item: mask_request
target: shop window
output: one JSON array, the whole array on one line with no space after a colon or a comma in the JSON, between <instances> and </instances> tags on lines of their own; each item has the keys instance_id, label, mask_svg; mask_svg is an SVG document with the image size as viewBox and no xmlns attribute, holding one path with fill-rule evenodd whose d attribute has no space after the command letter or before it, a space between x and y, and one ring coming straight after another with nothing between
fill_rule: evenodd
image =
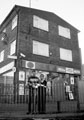
<instances>
[{"instance_id":1,"label":"shop window","mask_svg":"<svg viewBox=\"0 0 84 120\"><path fill-rule=\"evenodd\" d=\"M70 29L68 28L63 27L59 25L58 27L59 33L59 35L69 39L71 38L70 33Z\"/></svg>"},{"instance_id":2,"label":"shop window","mask_svg":"<svg viewBox=\"0 0 84 120\"><path fill-rule=\"evenodd\" d=\"M17 25L17 15L13 18L12 23L12 31Z\"/></svg>"},{"instance_id":3,"label":"shop window","mask_svg":"<svg viewBox=\"0 0 84 120\"><path fill-rule=\"evenodd\" d=\"M35 15L33 17L33 27L34 27L47 31L49 31L48 25L48 21L39 17Z\"/></svg>"},{"instance_id":4,"label":"shop window","mask_svg":"<svg viewBox=\"0 0 84 120\"><path fill-rule=\"evenodd\" d=\"M4 95L8 95L13 95L13 91L14 93L13 89L14 91L13 87L14 73L13 71L8 71L10 72L6 72L6 73L2 75L4 87ZM12 97L13 96L10 96L10 102L13 100ZM7 98L3 98L6 100L7 100ZM7 96L8 98L9 100L9 96Z\"/></svg>"},{"instance_id":5,"label":"shop window","mask_svg":"<svg viewBox=\"0 0 84 120\"><path fill-rule=\"evenodd\" d=\"M44 56L49 57L49 45L47 44L35 41L33 41L33 54L40 55Z\"/></svg>"},{"instance_id":6,"label":"shop window","mask_svg":"<svg viewBox=\"0 0 84 120\"><path fill-rule=\"evenodd\" d=\"M72 63L72 51L67 49L61 48L60 49L60 59L62 60L71 61Z\"/></svg>"},{"instance_id":7,"label":"shop window","mask_svg":"<svg viewBox=\"0 0 84 120\"><path fill-rule=\"evenodd\" d=\"M12 42L10 46L10 55L13 55L15 53L16 49L16 40Z\"/></svg>"},{"instance_id":8,"label":"shop window","mask_svg":"<svg viewBox=\"0 0 84 120\"><path fill-rule=\"evenodd\" d=\"M4 61L4 50L0 52L0 62Z\"/></svg>"}]
</instances>

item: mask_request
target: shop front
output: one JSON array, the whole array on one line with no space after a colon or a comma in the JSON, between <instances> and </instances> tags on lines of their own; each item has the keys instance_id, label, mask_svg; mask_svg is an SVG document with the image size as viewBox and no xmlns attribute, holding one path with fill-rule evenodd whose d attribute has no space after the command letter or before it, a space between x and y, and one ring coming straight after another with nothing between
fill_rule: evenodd
<instances>
[{"instance_id":1,"label":"shop front","mask_svg":"<svg viewBox=\"0 0 84 120\"><path fill-rule=\"evenodd\" d=\"M80 79L80 70L78 69L71 68L54 65L31 61L22 60L21 65L22 66L18 68L18 71L16 71L16 69L14 65L14 61L6 65L0 69L0 102L7 103L18 103L23 104L23 103L28 105L28 107L30 103L32 105L30 106L32 110L30 111L34 110L34 112L57 112L68 111L73 110L71 111L76 111L78 106L78 82ZM30 88L29 83L31 83L35 88L30 92L31 91ZM33 79L31 77L33 76L33 72L35 73ZM18 82L15 84L14 80ZM29 100L31 101L29 104ZM18 78L17 79L17 80L14 79ZM17 74L17 78L16 76ZM31 99L30 97L31 95ZM65 103L65 107L64 105Z\"/></svg>"},{"instance_id":2,"label":"shop front","mask_svg":"<svg viewBox=\"0 0 84 120\"><path fill-rule=\"evenodd\" d=\"M78 98L78 82L80 79L80 70L72 68L65 67L49 64L42 63L31 61L29 61L23 60L21 69L19 69L19 87L18 92L20 97L25 95L26 99L24 98L25 102L28 103L30 98L29 99L29 97L31 93L29 91L29 79L32 75L34 70L35 72L35 77L39 78L37 84L41 84L40 83L41 78L40 77L43 73L44 78L43 78L46 82L46 87L45 85L46 91L46 93L45 94L45 90L43 91L44 93L39 93L42 94L41 99L42 101L43 96L46 94L46 98L45 96L46 102L44 99L43 101L45 102L46 106L46 111L49 112L54 112L65 111L65 109L67 109L69 112L70 110L74 111L77 110ZM31 98L32 99L36 99L35 101L33 100L31 101L34 102L36 101L35 106L37 103L36 110L37 111L38 111L38 107L39 99L38 92L37 93L37 97L35 98ZM67 108L63 108L63 104L67 104L65 103L69 104L66 106L70 107L68 106L73 107L69 110ZM38 91L38 88L37 86L36 90L37 89L36 91ZM33 94L35 95L34 92ZM73 110L71 109L74 108ZM35 82L34 80L33 82ZM20 98L19 100L21 100Z\"/></svg>"}]
</instances>

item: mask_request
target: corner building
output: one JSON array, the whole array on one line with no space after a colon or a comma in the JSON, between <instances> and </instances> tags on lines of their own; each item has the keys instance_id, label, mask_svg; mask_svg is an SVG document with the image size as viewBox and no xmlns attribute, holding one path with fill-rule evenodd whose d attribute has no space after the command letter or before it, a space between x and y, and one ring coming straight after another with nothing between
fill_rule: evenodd
<instances>
[{"instance_id":1,"label":"corner building","mask_svg":"<svg viewBox=\"0 0 84 120\"><path fill-rule=\"evenodd\" d=\"M36 75L39 77L41 73L43 73L47 82L46 97L46 112L50 112L50 111L54 112L61 111L68 111L72 110L73 111L77 110L78 98L78 84L77 84L80 78L81 74L81 62L79 46L78 41L78 36L79 30L74 27L64 20L53 13L36 9L19 6L15 5L8 15L2 23L0 27L0 80L1 88L3 88L1 91L1 98L0 102L5 101L6 97L3 98L3 94L6 96L11 95L10 99L7 100L16 103L27 103L28 99L28 78L32 73L33 68L36 72Z\"/></svg>"}]
</instances>

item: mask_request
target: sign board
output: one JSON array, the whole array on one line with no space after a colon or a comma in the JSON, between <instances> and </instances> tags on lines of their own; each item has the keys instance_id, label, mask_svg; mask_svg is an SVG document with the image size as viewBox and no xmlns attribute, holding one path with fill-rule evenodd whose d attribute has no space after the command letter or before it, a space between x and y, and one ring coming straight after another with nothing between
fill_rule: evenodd
<instances>
[{"instance_id":1,"label":"sign board","mask_svg":"<svg viewBox=\"0 0 84 120\"><path fill-rule=\"evenodd\" d=\"M19 71L19 80L21 81L25 81L25 72L23 71Z\"/></svg>"},{"instance_id":2,"label":"sign board","mask_svg":"<svg viewBox=\"0 0 84 120\"><path fill-rule=\"evenodd\" d=\"M8 58L13 59L17 59L17 56L8 55Z\"/></svg>"},{"instance_id":3,"label":"sign board","mask_svg":"<svg viewBox=\"0 0 84 120\"><path fill-rule=\"evenodd\" d=\"M70 68L66 67L66 73L68 73L73 74L74 72L73 73L73 68Z\"/></svg>"},{"instance_id":4,"label":"sign board","mask_svg":"<svg viewBox=\"0 0 84 120\"><path fill-rule=\"evenodd\" d=\"M57 68L57 72L60 72L65 73L66 71L64 67L58 66Z\"/></svg>"},{"instance_id":5,"label":"sign board","mask_svg":"<svg viewBox=\"0 0 84 120\"><path fill-rule=\"evenodd\" d=\"M74 74L80 74L80 70L74 69Z\"/></svg>"}]
</instances>

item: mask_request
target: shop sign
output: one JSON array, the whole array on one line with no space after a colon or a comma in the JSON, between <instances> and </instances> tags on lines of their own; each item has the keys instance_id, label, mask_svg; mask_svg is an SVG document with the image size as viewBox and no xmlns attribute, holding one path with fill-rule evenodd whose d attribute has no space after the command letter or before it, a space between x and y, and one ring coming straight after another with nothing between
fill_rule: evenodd
<instances>
[{"instance_id":1,"label":"shop sign","mask_svg":"<svg viewBox=\"0 0 84 120\"><path fill-rule=\"evenodd\" d=\"M80 74L80 70L74 69L74 74Z\"/></svg>"},{"instance_id":2,"label":"shop sign","mask_svg":"<svg viewBox=\"0 0 84 120\"><path fill-rule=\"evenodd\" d=\"M73 68L70 68L66 67L66 73L68 73L73 74L74 73Z\"/></svg>"},{"instance_id":3,"label":"shop sign","mask_svg":"<svg viewBox=\"0 0 84 120\"><path fill-rule=\"evenodd\" d=\"M64 67L62 67L58 66L57 68L57 72L60 72L65 73L66 71Z\"/></svg>"},{"instance_id":4,"label":"shop sign","mask_svg":"<svg viewBox=\"0 0 84 120\"><path fill-rule=\"evenodd\" d=\"M24 95L24 84L19 84L19 95Z\"/></svg>"}]
</instances>

